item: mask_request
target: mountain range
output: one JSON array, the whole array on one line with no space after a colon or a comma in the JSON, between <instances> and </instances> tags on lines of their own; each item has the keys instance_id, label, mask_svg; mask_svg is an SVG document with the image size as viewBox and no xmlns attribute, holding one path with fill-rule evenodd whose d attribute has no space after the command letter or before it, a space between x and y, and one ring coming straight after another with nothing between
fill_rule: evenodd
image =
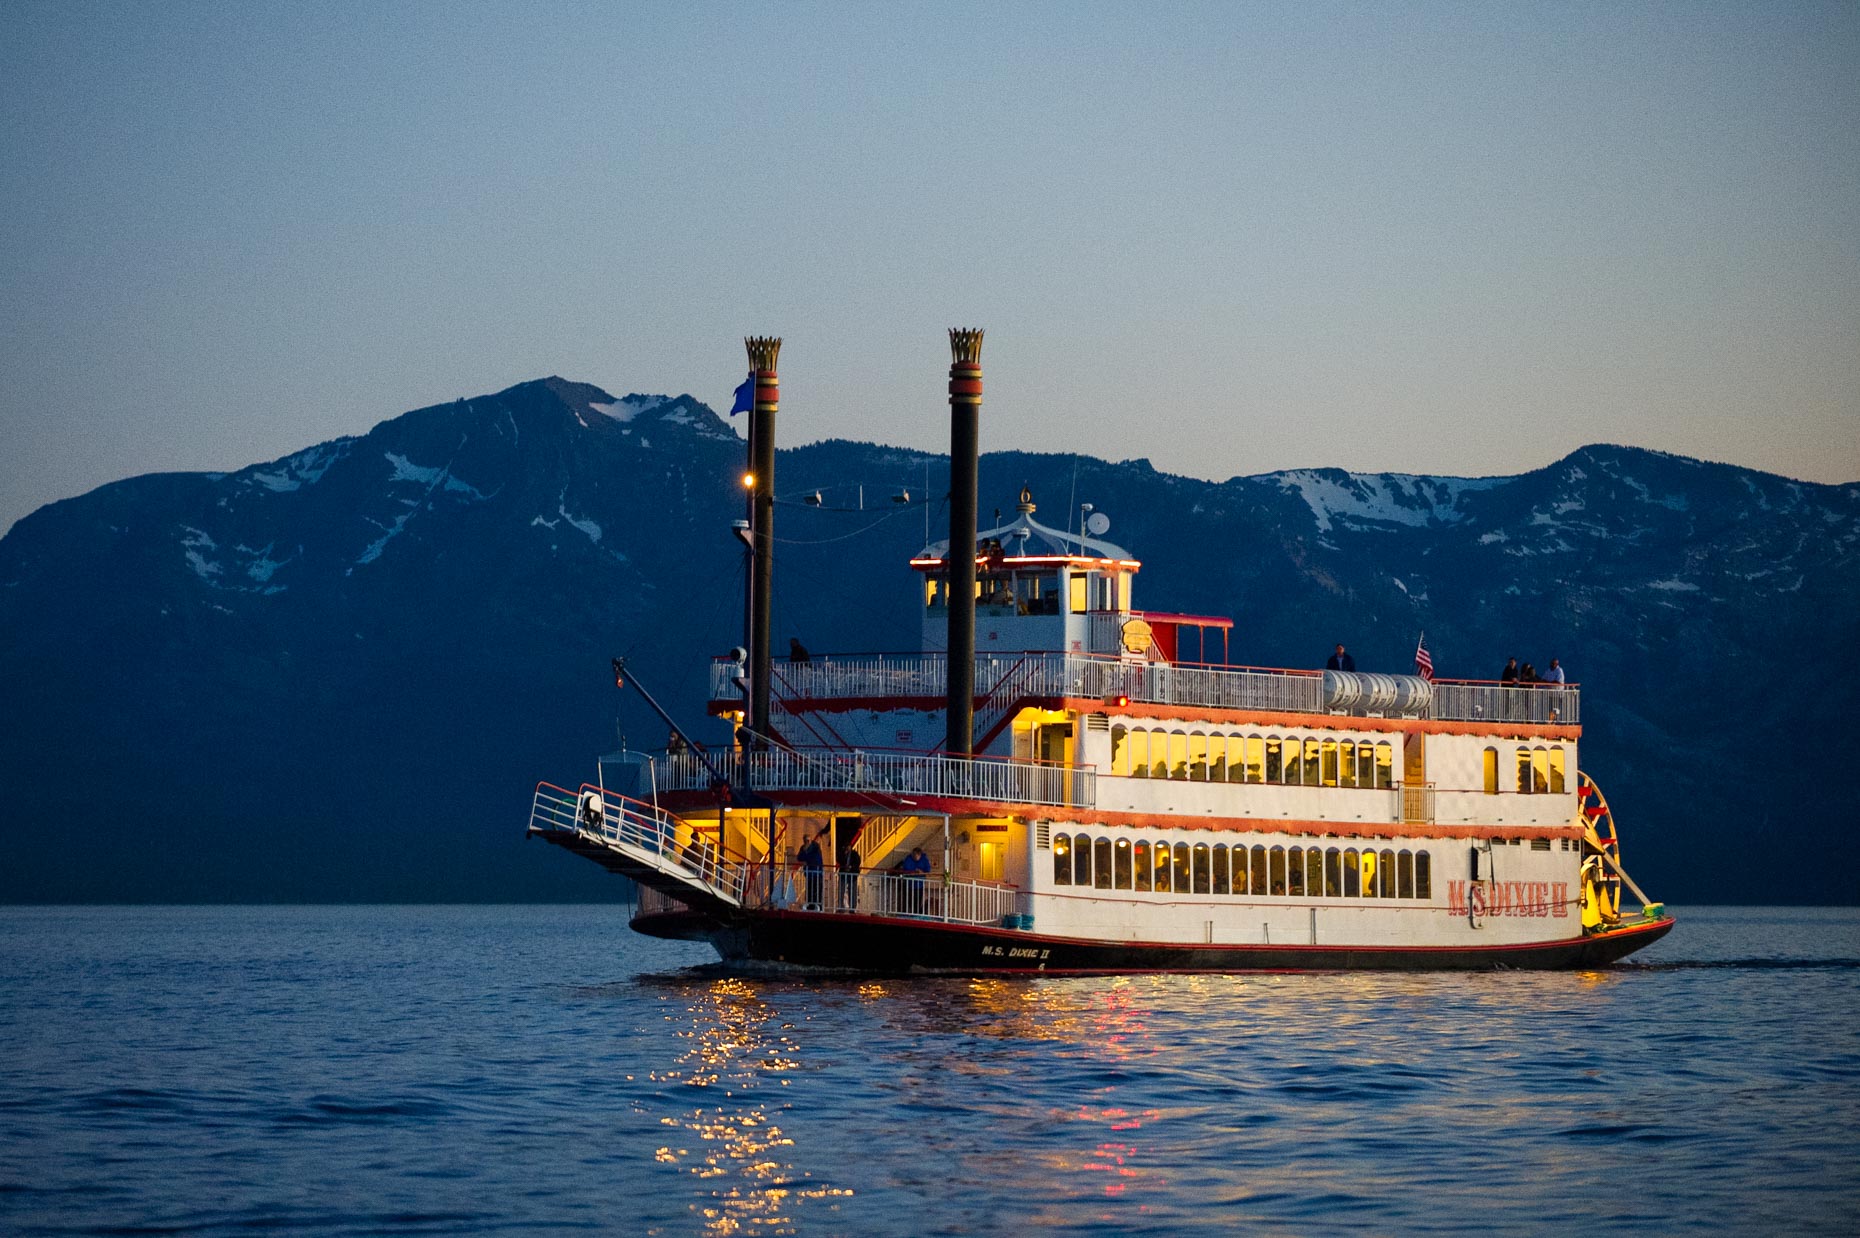
<instances>
[{"instance_id":1,"label":"mountain range","mask_svg":"<svg viewBox=\"0 0 1860 1238\"><path fill-rule=\"evenodd\" d=\"M371 430L238 471L137 476L34 511L0 540L0 851L0 901L515 901L619 897L622 883L522 836L532 785L591 777L595 752L663 744L664 728L610 681L608 658L624 652L651 691L700 734L708 656L741 642L741 441L731 423L689 396L614 395L555 377L396 416ZM1495 678L1506 659L1562 663L1585 690L1583 762L1618 811L1628 868L1652 895L1676 903L1853 903L1860 884L1821 850L1860 819L1860 791L1846 773L1860 691L1843 662L1860 635L1860 485L1825 486L1633 448L1595 445L1516 477L1469 479L1308 469L1208 482L1070 454L988 453L981 462L982 524L1029 486L1047 524L1067 526L1085 501L1112 518L1111 538L1141 559L1138 607L1234 617L1233 662L1314 667L1342 640L1364 670L1407 672L1423 630L1440 677ZM833 439L779 453L776 646L795 636L815 650L914 650L920 618L909 554L947 533L947 459L931 454Z\"/></svg>"}]
</instances>

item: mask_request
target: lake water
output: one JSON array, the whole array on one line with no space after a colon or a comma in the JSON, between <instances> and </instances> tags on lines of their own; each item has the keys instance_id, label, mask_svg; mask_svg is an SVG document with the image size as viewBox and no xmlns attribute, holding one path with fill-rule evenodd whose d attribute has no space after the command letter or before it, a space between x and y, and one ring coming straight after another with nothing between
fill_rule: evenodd
<instances>
[{"instance_id":1,"label":"lake water","mask_svg":"<svg viewBox=\"0 0 1860 1238\"><path fill-rule=\"evenodd\" d=\"M603 1230L661 1234L1103 1232L1236 1228L1261 1232L1825 1232L1860 1229L1860 911L1684 908L1670 938L1609 972L857 981L723 971L705 948L640 939L625 928L625 907L0 908L0 1231L10 1234L419 1233Z\"/></svg>"}]
</instances>

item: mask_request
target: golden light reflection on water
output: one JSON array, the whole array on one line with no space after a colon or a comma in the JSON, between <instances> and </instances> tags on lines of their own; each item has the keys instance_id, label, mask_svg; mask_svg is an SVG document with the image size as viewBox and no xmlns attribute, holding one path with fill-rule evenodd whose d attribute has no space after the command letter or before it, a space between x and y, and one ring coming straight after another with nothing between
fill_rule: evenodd
<instances>
[{"instance_id":1,"label":"golden light reflection on water","mask_svg":"<svg viewBox=\"0 0 1860 1238\"><path fill-rule=\"evenodd\" d=\"M695 1137L656 1149L657 1162L682 1167L700 1180L713 1182L708 1203L697 1208L705 1230L717 1234L784 1234L796 1232L795 1205L850 1196L852 1191L813 1182L809 1173L796 1171L791 1159L794 1142L773 1119L757 1093L772 1077L784 1088L788 1081L778 1077L799 1067L798 1049L787 1025L776 1023L777 1013L744 979L723 977L689 992L689 1026L676 1034L692 1042L670 1070L650 1074L652 1081L709 1090L720 1102L659 1118L662 1124Z\"/></svg>"}]
</instances>

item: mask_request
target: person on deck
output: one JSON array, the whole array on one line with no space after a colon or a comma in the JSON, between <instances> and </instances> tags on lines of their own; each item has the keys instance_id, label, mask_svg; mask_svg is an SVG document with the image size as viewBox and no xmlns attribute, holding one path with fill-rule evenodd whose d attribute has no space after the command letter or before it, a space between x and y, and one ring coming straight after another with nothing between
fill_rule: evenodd
<instances>
[{"instance_id":1,"label":"person on deck","mask_svg":"<svg viewBox=\"0 0 1860 1238\"><path fill-rule=\"evenodd\" d=\"M799 642L798 638L791 637L789 659L791 664L798 665L811 664L811 656L808 650Z\"/></svg>"},{"instance_id":2,"label":"person on deck","mask_svg":"<svg viewBox=\"0 0 1860 1238\"><path fill-rule=\"evenodd\" d=\"M924 892L927 878L931 871L931 861L921 847L914 847L899 867L904 878L905 910L915 914L922 914L925 905Z\"/></svg>"},{"instance_id":3,"label":"person on deck","mask_svg":"<svg viewBox=\"0 0 1860 1238\"><path fill-rule=\"evenodd\" d=\"M849 839L843 842L838 855L840 894L840 906L842 910L856 911L858 904L858 887L862 858Z\"/></svg>"},{"instance_id":4,"label":"person on deck","mask_svg":"<svg viewBox=\"0 0 1860 1238\"><path fill-rule=\"evenodd\" d=\"M1552 657L1548 668L1542 675L1542 682L1562 686L1567 680L1558 658Z\"/></svg>"},{"instance_id":5,"label":"person on deck","mask_svg":"<svg viewBox=\"0 0 1860 1238\"><path fill-rule=\"evenodd\" d=\"M824 858L820 842L821 834L817 833L804 844L796 855L803 868L805 883L805 909L820 910L822 905Z\"/></svg>"},{"instance_id":6,"label":"person on deck","mask_svg":"<svg viewBox=\"0 0 1860 1238\"><path fill-rule=\"evenodd\" d=\"M1519 678L1519 665L1515 656L1509 659L1500 676L1498 682L1503 686L1515 685Z\"/></svg>"},{"instance_id":7,"label":"person on deck","mask_svg":"<svg viewBox=\"0 0 1860 1238\"><path fill-rule=\"evenodd\" d=\"M1326 669L1347 672L1353 672L1357 669L1353 657L1347 652L1344 644L1338 643L1333 654L1326 663Z\"/></svg>"}]
</instances>

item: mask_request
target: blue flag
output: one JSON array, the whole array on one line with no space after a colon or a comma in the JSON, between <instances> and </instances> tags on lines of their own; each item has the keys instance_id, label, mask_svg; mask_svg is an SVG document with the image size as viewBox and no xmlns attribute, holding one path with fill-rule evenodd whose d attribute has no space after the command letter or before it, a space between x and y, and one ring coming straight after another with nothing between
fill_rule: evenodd
<instances>
[{"instance_id":1,"label":"blue flag","mask_svg":"<svg viewBox=\"0 0 1860 1238\"><path fill-rule=\"evenodd\" d=\"M735 389L733 403L729 411L729 415L733 416L739 413L751 411L753 401L755 384L755 374L752 370L742 385Z\"/></svg>"}]
</instances>

